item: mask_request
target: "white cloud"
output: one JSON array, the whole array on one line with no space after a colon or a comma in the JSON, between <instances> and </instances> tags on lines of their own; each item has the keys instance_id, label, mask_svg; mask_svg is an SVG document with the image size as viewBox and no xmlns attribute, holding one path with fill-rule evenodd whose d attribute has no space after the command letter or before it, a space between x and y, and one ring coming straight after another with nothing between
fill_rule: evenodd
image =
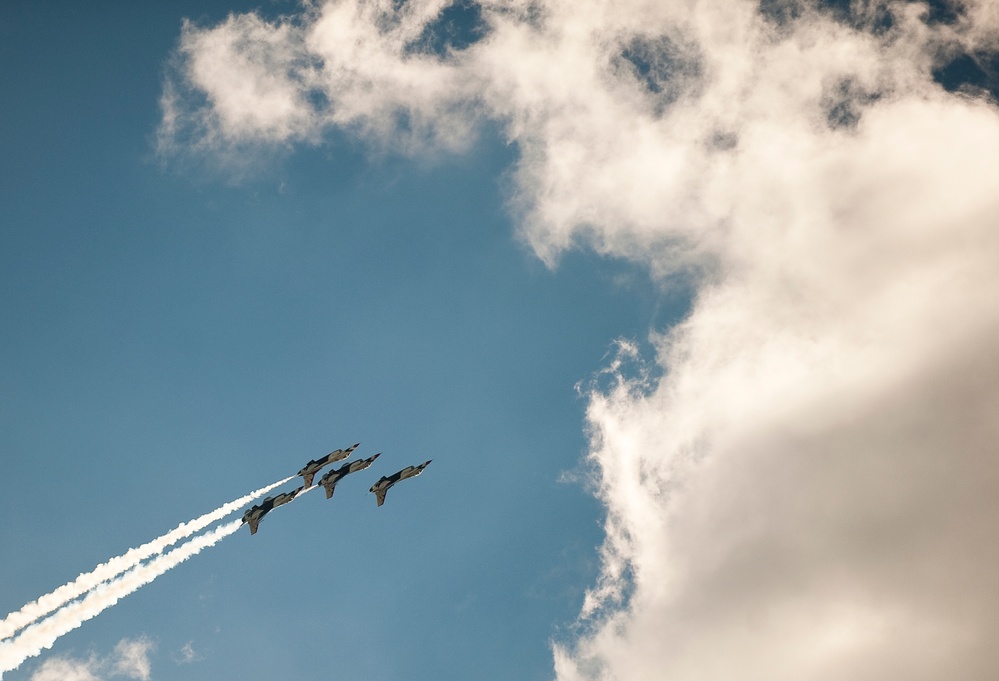
<instances>
[{"instance_id":1,"label":"white cloud","mask_svg":"<svg viewBox=\"0 0 999 681\"><path fill-rule=\"evenodd\" d=\"M175 662L178 664L188 664L204 659L194 650L193 641L189 641L184 644L174 657Z\"/></svg>"},{"instance_id":2,"label":"white cloud","mask_svg":"<svg viewBox=\"0 0 999 681\"><path fill-rule=\"evenodd\" d=\"M354 0L310 8L292 28L244 18L253 47L222 57L225 80L198 80L199 45L224 39L237 23L185 31L177 89L202 92L208 107L177 98L163 126L198 120L198 138L222 147L235 141L316 141L332 126L410 153L434 144L457 150L482 117L500 124L521 152L513 201L523 237L547 263L577 244L644 264L664 280L683 272L699 287L687 320L655 340L662 380L651 371L590 395L591 460L608 513L603 575L583 606L588 632L554 651L560 679L979 679L999 675L999 657L989 645L999 607L995 526L999 513L996 412L999 405L999 228L999 110L987 98L946 93L931 77L933 69L962 50L980 55L999 46L999 18L993 2L973 0L949 23L928 23L925 4L860 2L849 26L802 0L784 22L764 17L752 1L485 1L486 37L465 50L436 56L408 49L442 4L411 1L396 15L390 3ZM237 79L280 79L262 114L244 112ZM258 48L274 55L249 58Z\"/></svg>"},{"instance_id":3,"label":"white cloud","mask_svg":"<svg viewBox=\"0 0 999 681\"><path fill-rule=\"evenodd\" d=\"M141 681L149 681L151 672L150 653L156 646L146 635L133 639L122 639L111 654L103 657L93 654L86 659L77 659L70 656L56 656L47 658L31 675L31 681L104 681L110 677L124 677Z\"/></svg>"},{"instance_id":4,"label":"white cloud","mask_svg":"<svg viewBox=\"0 0 999 681\"><path fill-rule=\"evenodd\" d=\"M31 676L31 681L101 681L101 677L97 675L99 665L93 657L85 661L62 657L48 658Z\"/></svg>"},{"instance_id":5,"label":"white cloud","mask_svg":"<svg viewBox=\"0 0 999 681\"><path fill-rule=\"evenodd\" d=\"M159 151L166 155L193 150L224 155L230 162L247 153L247 147L256 144L272 148L291 142L318 142L322 132L338 125L377 145L412 152L438 147L460 150L469 142L474 124L467 112L472 108L464 73L445 64L439 57L412 51L426 23L437 15L445 3L440 0L425 0L395 8L391 2L324 4L305 10L300 20L281 20L270 23L253 14L233 15L217 26L202 28L185 22L177 54L175 74L167 80L161 102L164 114L159 133Z\"/></svg>"},{"instance_id":6,"label":"white cloud","mask_svg":"<svg viewBox=\"0 0 999 681\"><path fill-rule=\"evenodd\" d=\"M142 681L150 680L151 666L149 655L156 645L148 638L144 636L134 639L124 639L117 644L114 653L113 670L115 674Z\"/></svg>"}]
</instances>

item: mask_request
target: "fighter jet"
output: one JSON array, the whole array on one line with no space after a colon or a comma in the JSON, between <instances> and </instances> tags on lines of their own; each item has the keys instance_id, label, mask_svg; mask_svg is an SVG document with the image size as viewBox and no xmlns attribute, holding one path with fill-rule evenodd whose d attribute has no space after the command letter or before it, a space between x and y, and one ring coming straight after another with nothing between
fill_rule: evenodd
<instances>
[{"instance_id":1,"label":"fighter jet","mask_svg":"<svg viewBox=\"0 0 999 681\"><path fill-rule=\"evenodd\" d=\"M249 525L251 535L256 533L260 520L269 512L278 506L288 503L296 497L298 493L302 491L305 487L299 487L291 492L278 494L277 496L265 498L261 503L252 507L245 512L242 521Z\"/></svg>"},{"instance_id":2,"label":"fighter jet","mask_svg":"<svg viewBox=\"0 0 999 681\"><path fill-rule=\"evenodd\" d=\"M377 501L377 506L383 505L387 491L398 482L419 475L423 470L432 461L429 460L418 466L410 466L390 476L383 476L371 487L369 491L375 493Z\"/></svg>"},{"instance_id":3,"label":"fighter jet","mask_svg":"<svg viewBox=\"0 0 999 681\"><path fill-rule=\"evenodd\" d=\"M315 474L324 467L329 464L347 458L361 443L357 443L345 450L341 449L336 450L321 458L316 460L310 460L297 474L303 477L305 487L311 487Z\"/></svg>"},{"instance_id":4,"label":"fighter jet","mask_svg":"<svg viewBox=\"0 0 999 681\"><path fill-rule=\"evenodd\" d=\"M327 473L320 479L319 484L325 488L327 499L331 498L334 492L336 484L342 479L349 474L363 470L370 466L380 455L380 452L367 459L358 460L344 465Z\"/></svg>"}]
</instances>

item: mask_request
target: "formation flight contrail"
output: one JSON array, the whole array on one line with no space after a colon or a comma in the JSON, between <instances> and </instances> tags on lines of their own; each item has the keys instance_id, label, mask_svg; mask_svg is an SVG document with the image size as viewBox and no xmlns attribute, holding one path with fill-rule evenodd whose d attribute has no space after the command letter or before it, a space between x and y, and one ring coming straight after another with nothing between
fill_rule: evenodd
<instances>
[{"instance_id":1,"label":"formation flight contrail","mask_svg":"<svg viewBox=\"0 0 999 681\"><path fill-rule=\"evenodd\" d=\"M24 660L37 655L51 646L59 638L118 602L123 597L130 594L172 568L237 531L242 524L242 520L235 520L188 541L176 548L157 557L145 564L134 567L112 581L97 586L84 598L77 602L64 606L51 616L30 625L18 636L8 641L0 642L0 674L17 668Z\"/></svg>"},{"instance_id":2,"label":"formation flight contrail","mask_svg":"<svg viewBox=\"0 0 999 681\"><path fill-rule=\"evenodd\" d=\"M193 520L185 522L158 538L115 557L0 620L0 680L3 672L16 669L27 659L52 646L58 639L172 568L237 531L245 523L253 534L262 518L275 507L287 503L315 488L311 483L316 473L332 462L348 457L358 445L337 450L317 460L312 460L299 472L305 484L297 489L271 497L247 510L242 517L196 536L198 532L296 476L291 476L245 495ZM380 454L376 454L368 459L343 466L325 475L320 482L330 498L334 487L345 475L368 468ZM381 478L370 491L375 492L380 506L388 489L401 480L418 475L431 461L417 466L410 466L391 476ZM169 551L165 549L182 540L187 540Z\"/></svg>"},{"instance_id":3,"label":"formation flight contrail","mask_svg":"<svg viewBox=\"0 0 999 681\"><path fill-rule=\"evenodd\" d=\"M291 479L290 477L252 492L222 506L196 519L183 523L160 537L109 560L89 572L81 574L74 580L28 604L0 621L0 640L9 638L19 630L87 592L102 583L134 567L147 558L162 552L167 547L198 532L213 523L238 510L250 502Z\"/></svg>"}]
</instances>

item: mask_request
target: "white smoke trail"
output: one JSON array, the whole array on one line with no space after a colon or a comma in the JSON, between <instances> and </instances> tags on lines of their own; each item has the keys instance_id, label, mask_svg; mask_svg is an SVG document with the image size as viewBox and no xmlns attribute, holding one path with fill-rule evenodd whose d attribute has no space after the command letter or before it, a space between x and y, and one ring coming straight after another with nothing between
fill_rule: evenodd
<instances>
[{"instance_id":1,"label":"white smoke trail","mask_svg":"<svg viewBox=\"0 0 999 681\"><path fill-rule=\"evenodd\" d=\"M98 585L128 570L180 540L189 537L213 523L240 509L248 503L277 487L289 481L290 477L259 489L226 504L196 519L182 523L174 529L160 537L97 566L94 570L80 575L75 580L28 604L0 621L0 640L9 638L17 631L89 591Z\"/></svg>"},{"instance_id":2,"label":"white smoke trail","mask_svg":"<svg viewBox=\"0 0 999 681\"><path fill-rule=\"evenodd\" d=\"M17 637L0 644L0 674L17 668L25 660L52 646L57 639L117 603L120 599L152 581L160 575L237 531L243 520L234 520L186 542L178 547L128 571L113 581L96 586L85 598L62 608L53 615L28 627Z\"/></svg>"}]
</instances>

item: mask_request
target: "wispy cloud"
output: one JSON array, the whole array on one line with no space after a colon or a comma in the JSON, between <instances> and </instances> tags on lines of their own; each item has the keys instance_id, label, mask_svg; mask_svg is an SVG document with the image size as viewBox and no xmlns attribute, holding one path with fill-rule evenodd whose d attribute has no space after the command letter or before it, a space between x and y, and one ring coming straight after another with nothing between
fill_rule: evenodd
<instances>
[{"instance_id":1,"label":"wispy cloud","mask_svg":"<svg viewBox=\"0 0 999 681\"><path fill-rule=\"evenodd\" d=\"M122 639L117 645L113 653L102 657L92 654L87 659L78 659L71 656L60 656L47 658L31 675L30 681L103 681L113 676L148 681L151 673L151 663L148 655L155 647L151 640L144 636L132 639Z\"/></svg>"},{"instance_id":2,"label":"wispy cloud","mask_svg":"<svg viewBox=\"0 0 999 681\"><path fill-rule=\"evenodd\" d=\"M189 664L201 660L202 658L195 650L193 642L188 640L174 656L174 660L178 665L183 664Z\"/></svg>"},{"instance_id":3,"label":"wispy cloud","mask_svg":"<svg viewBox=\"0 0 999 681\"><path fill-rule=\"evenodd\" d=\"M174 98L164 131L183 126L188 140L221 149L251 142L316 142L332 127L408 154L433 145L458 150L480 119L499 125L520 150L513 201L522 236L547 263L577 244L640 263L661 278L684 275L697 286L689 318L653 339L657 352L650 370L628 374L614 366L612 387L588 393L594 476L607 513L602 575L584 605L588 633L555 649L558 678L684 679L985 678L999 674L999 657L989 642L999 608L995 523L999 516L999 464L996 459L999 359L993 349L999 325L999 113L993 100L974 88L947 92L932 76L961 53L984 65L999 48L999 15L987 0L947 4L856 2L840 10L805 0L676 2L561 0L482 2L483 37L467 47L429 54L412 47L443 4L345 1L312 6L299 17L276 25L243 16L216 27L188 27L182 35ZM243 111L237 92L258 87L262 74L248 59L279 80L266 116ZM200 63L221 56L226 78L204 76ZM236 45L234 57L209 46Z\"/></svg>"},{"instance_id":4,"label":"wispy cloud","mask_svg":"<svg viewBox=\"0 0 999 681\"><path fill-rule=\"evenodd\" d=\"M395 10L372 3L318 4L300 17L268 22L254 14L234 15L215 27L202 27L185 22L172 71L164 86L161 102L163 116L158 135L158 152L169 158L192 153L223 158L230 167L241 166L263 149L270 155L292 142L320 143L324 131L337 126L352 130L378 147L413 151L436 148L459 149L468 144L474 127L468 86L460 81L466 76L434 56L410 51L425 25L445 4L439 0L406 4Z\"/></svg>"},{"instance_id":5,"label":"wispy cloud","mask_svg":"<svg viewBox=\"0 0 999 681\"><path fill-rule=\"evenodd\" d=\"M141 681L149 681L151 673L151 663L148 655L155 647L154 643L148 638L143 636L136 639L124 639L116 645L114 662L112 668L114 674Z\"/></svg>"},{"instance_id":6,"label":"wispy cloud","mask_svg":"<svg viewBox=\"0 0 999 681\"><path fill-rule=\"evenodd\" d=\"M94 657L87 660L79 660L63 657L54 657L46 660L31 676L31 681L102 681L99 671L100 665Z\"/></svg>"}]
</instances>

